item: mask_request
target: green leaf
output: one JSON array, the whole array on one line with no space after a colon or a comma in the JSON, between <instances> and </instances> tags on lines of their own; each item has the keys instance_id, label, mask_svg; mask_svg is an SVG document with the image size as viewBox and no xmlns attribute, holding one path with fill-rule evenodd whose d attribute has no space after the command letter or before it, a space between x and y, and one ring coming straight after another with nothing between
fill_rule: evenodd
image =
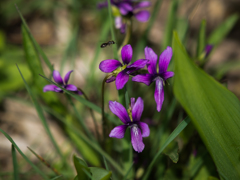
<instances>
[{"instance_id":1,"label":"green leaf","mask_svg":"<svg viewBox=\"0 0 240 180\"><path fill-rule=\"evenodd\" d=\"M85 172L85 171L90 173L90 170L85 161L79 158L74 155L73 156L73 160L75 168L77 172L78 180L88 180L90 179L86 173Z\"/></svg>"},{"instance_id":2,"label":"green leaf","mask_svg":"<svg viewBox=\"0 0 240 180\"><path fill-rule=\"evenodd\" d=\"M208 39L208 44L217 45L221 42L230 31L233 27L237 21L239 17L237 14L235 14L231 16L222 23L213 31Z\"/></svg>"},{"instance_id":3,"label":"green leaf","mask_svg":"<svg viewBox=\"0 0 240 180\"><path fill-rule=\"evenodd\" d=\"M27 156L24 155L24 154L13 140L7 133L0 128L0 133L1 131L4 135L12 144L17 150L26 161L32 166L35 171L45 179L48 179L48 177L36 166L29 160Z\"/></svg>"},{"instance_id":4,"label":"green leaf","mask_svg":"<svg viewBox=\"0 0 240 180\"><path fill-rule=\"evenodd\" d=\"M240 179L239 162L239 153L240 145L239 147L240 127L240 103L236 96L216 81L202 70L197 67L189 57L186 51L180 42L180 41L176 32L174 32L173 46L175 70L174 83L174 93L176 97L190 117L213 159L216 165L221 178L232 179Z\"/></svg>"},{"instance_id":5,"label":"green leaf","mask_svg":"<svg viewBox=\"0 0 240 180\"><path fill-rule=\"evenodd\" d=\"M176 141L172 141L165 149L163 152L175 163L177 163L179 159L179 150L178 143Z\"/></svg>"},{"instance_id":6,"label":"green leaf","mask_svg":"<svg viewBox=\"0 0 240 180\"><path fill-rule=\"evenodd\" d=\"M110 180L112 173L111 171L108 171L102 168L95 167L91 167L89 168L91 173L92 173L92 180Z\"/></svg>"},{"instance_id":7,"label":"green leaf","mask_svg":"<svg viewBox=\"0 0 240 180\"><path fill-rule=\"evenodd\" d=\"M197 57L199 58L203 52L206 45L206 21L204 20L202 20L199 33L198 37L197 48Z\"/></svg>"},{"instance_id":8,"label":"green leaf","mask_svg":"<svg viewBox=\"0 0 240 180\"><path fill-rule=\"evenodd\" d=\"M16 151L14 146L12 143L12 157L13 161L14 175L14 180L18 180L19 179L18 170L18 166L17 162Z\"/></svg>"},{"instance_id":9,"label":"green leaf","mask_svg":"<svg viewBox=\"0 0 240 180\"><path fill-rule=\"evenodd\" d=\"M160 155L163 151L181 132L188 124L190 122L190 118L188 117L184 119L174 130L167 139L166 141L161 148L156 154L147 169L145 174L143 178L143 180L147 180L149 176L154 164Z\"/></svg>"}]
</instances>

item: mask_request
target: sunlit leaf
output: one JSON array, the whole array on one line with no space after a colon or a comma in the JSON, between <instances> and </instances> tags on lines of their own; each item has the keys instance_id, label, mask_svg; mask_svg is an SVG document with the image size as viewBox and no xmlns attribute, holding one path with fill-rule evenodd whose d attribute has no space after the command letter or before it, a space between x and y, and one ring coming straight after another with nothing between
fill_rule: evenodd
<instances>
[{"instance_id":1,"label":"sunlit leaf","mask_svg":"<svg viewBox=\"0 0 240 180\"><path fill-rule=\"evenodd\" d=\"M195 65L188 55L181 43L176 32L174 32L173 45L175 70L174 83L174 93L176 97L188 114L209 151L217 167L219 174L222 179L240 179L240 173L239 153L240 121L240 103L236 96Z\"/></svg>"},{"instance_id":2,"label":"sunlit leaf","mask_svg":"<svg viewBox=\"0 0 240 180\"><path fill-rule=\"evenodd\" d=\"M92 180L110 180L112 173L111 171L108 171L102 168L95 167L91 167L89 168L91 173L92 173Z\"/></svg>"}]
</instances>

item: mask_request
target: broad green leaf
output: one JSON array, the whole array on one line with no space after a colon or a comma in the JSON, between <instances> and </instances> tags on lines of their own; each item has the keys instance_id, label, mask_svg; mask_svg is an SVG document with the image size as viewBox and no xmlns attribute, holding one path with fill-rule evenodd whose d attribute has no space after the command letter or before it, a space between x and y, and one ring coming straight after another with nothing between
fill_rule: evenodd
<instances>
[{"instance_id":1,"label":"broad green leaf","mask_svg":"<svg viewBox=\"0 0 240 180\"><path fill-rule=\"evenodd\" d=\"M43 179L48 179L48 177L35 165L31 162L29 158L25 155L24 154L13 140L6 132L1 129L0 128L0 133L1 131L4 135L12 144L17 150L21 155L33 168L37 173L43 177Z\"/></svg>"},{"instance_id":2,"label":"broad green leaf","mask_svg":"<svg viewBox=\"0 0 240 180\"><path fill-rule=\"evenodd\" d=\"M188 117L184 119L174 130L169 136L168 138L160 149L156 154L147 169L144 175L143 180L147 180L149 176L154 164L160 155L167 146L175 139L188 124L190 122L190 118Z\"/></svg>"},{"instance_id":3,"label":"broad green leaf","mask_svg":"<svg viewBox=\"0 0 240 180\"><path fill-rule=\"evenodd\" d=\"M239 17L237 14L235 14L233 15L228 18L222 23L213 31L208 39L208 44L217 45L221 42L230 31L233 27L237 21Z\"/></svg>"},{"instance_id":4,"label":"broad green leaf","mask_svg":"<svg viewBox=\"0 0 240 180\"><path fill-rule=\"evenodd\" d=\"M185 42L188 29L189 25L188 23L188 19L184 18L177 18L177 22L176 29L179 35L179 37L181 41L181 42Z\"/></svg>"},{"instance_id":5,"label":"broad green leaf","mask_svg":"<svg viewBox=\"0 0 240 180\"><path fill-rule=\"evenodd\" d=\"M90 173L90 170L85 161L74 155L73 156L73 160L75 168L77 172L78 180L88 180L90 179L87 174L86 174L84 170L85 170Z\"/></svg>"},{"instance_id":6,"label":"broad green leaf","mask_svg":"<svg viewBox=\"0 0 240 180\"><path fill-rule=\"evenodd\" d=\"M200 57L203 52L206 45L206 20L202 20L199 33L198 37L197 48L197 57L200 58Z\"/></svg>"},{"instance_id":7,"label":"broad green leaf","mask_svg":"<svg viewBox=\"0 0 240 180\"><path fill-rule=\"evenodd\" d=\"M14 145L12 143L12 158L13 162L14 176L14 180L18 180L19 179L18 166L16 152Z\"/></svg>"},{"instance_id":8,"label":"broad green leaf","mask_svg":"<svg viewBox=\"0 0 240 180\"><path fill-rule=\"evenodd\" d=\"M181 43L176 32L174 32L173 46L175 70L174 83L174 93L176 97L190 117L213 159L217 167L221 179L240 179L240 173L239 152L240 147L239 143L240 131L240 103L236 96L195 65L188 55Z\"/></svg>"},{"instance_id":9,"label":"broad green leaf","mask_svg":"<svg viewBox=\"0 0 240 180\"><path fill-rule=\"evenodd\" d=\"M91 173L92 173L92 180L110 180L112 173L111 171L108 171L102 168L95 167L91 167L89 168Z\"/></svg>"}]
</instances>

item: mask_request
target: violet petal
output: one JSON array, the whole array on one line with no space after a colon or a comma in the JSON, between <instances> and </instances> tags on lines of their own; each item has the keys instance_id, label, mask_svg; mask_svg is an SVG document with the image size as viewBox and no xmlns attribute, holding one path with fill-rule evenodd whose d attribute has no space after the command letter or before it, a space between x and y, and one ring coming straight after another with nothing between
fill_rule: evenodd
<instances>
[{"instance_id":1,"label":"violet petal","mask_svg":"<svg viewBox=\"0 0 240 180\"><path fill-rule=\"evenodd\" d=\"M148 1L143 1L138 3L136 4L138 5L135 5L133 10L136 10L140 8L145 8L150 6L152 4Z\"/></svg>"},{"instance_id":2,"label":"violet petal","mask_svg":"<svg viewBox=\"0 0 240 180\"><path fill-rule=\"evenodd\" d=\"M127 72L123 70L122 72L121 70L120 74L119 72L116 78L116 82L115 80L117 90L119 90L123 88L128 81L129 77L130 76L126 73Z\"/></svg>"},{"instance_id":3,"label":"violet petal","mask_svg":"<svg viewBox=\"0 0 240 180\"><path fill-rule=\"evenodd\" d=\"M135 103L133 107L132 108L132 116L133 122L140 121L141 116L144 108L144 103L141 97L138 97L138 98Z\"/></svg>"},{"instance_id":4,"label":"violet petal","mask_svg":"<svg viewBox=\"0 0 240 180\"><path fill-rule=\"evenodd\" d=\"M71 91L77 91L78 90L76 86L71 84L69 84L65 86L65 89Z\"/></svg>"},{"instance_id":5,"label":"violet petal","mask_svg":"<svg viewBox=\"0 0 240 180\"><path fill-rule=\"evenodd\" d=\"M132 122L131 121L127 112L124 106L121 104L115 101L109 101L109 107L113 114L114 114L125 124L130 123L128 122Z\"/></svg>"},{"instance_id":6,"label":"violet petal","mask_svg":"<svg viewBox=\"0 0 240 180\"><path fill-rule=\"evenodd\" d=\"M70 77L70 74L74 71L72 70L68 72L67 73L64 78L65 85L66 84L67 84Z\"/></svg>"},{"instance_id":7,"label":"violet petal","mask_svg":"<svg viewBox=\"0 0 240 180\"><path fill-rule=\"evenodd\" d=\"M145 146L143 142L142 141L142 136L140 128L139 129L137 125L133 125L131 128L131 142L134 150L138 152L138 153L142 152Z\"/></svg>"},{"instance_id":8,"label":"violet petal","mask_svg":"<svg viewBox=\"0 0 240 180\"><path fill-rule=\"evenodd\" d=\"M117 60L110 59L102 61L99 65L99 68L102 72L109 73L115 70L120 66L123 65Z\"/></svg>"},{"instance_id":9,"label":"violet petal","mask_svg":"<svg viewBox=\"0 0 240 180\"><path fill-rule=\"evenodd\" d=\"M129 64L132 58L133 51L131 46L132 45L128 44L124 46L123 46L121 51L121 55L123 63L125 64Z\"/></svg>"},{"instance_id":10,"label":"violet petal","mask_svg":"<svg viewBox=\"0 0 240 180\"><path fill-rule=\"evenodd\" d=\"M140 74L142 75L137 75L132 78L132 81L143 83L149 86L152 82L154 76L151 74Z\"/></svg>"},{"instance_id":11,"label":"violet petal","mask_svg":"<svg viewBox=\"0 0 240 180\"><path fill-rule=\"evenodd\" d=\"M129 13L127 12L131 12L133 9L134 8L130 5L131 4L126 2L122 2L117 5L119 9L121 14L123 15L127 15Z\"/></svg>"},{"instance_id":12,"label":"violet petal","mask_svg":"<svg viewBox=\"0 0 240 180\"><path fill-rule=\"evenodd\" d=\"M129 74L133 73L133 72L141 69L145 67L144 66L148 63L148 60L144 59L141 59L136 61L130 65L127 66L127 73Z\"/></svg>"},{"instance_id":13,"label":"violet petal","mask_svg":"<svg viewBox=\"0 0 240 180\"><path fill-rule=\"evenodd\" d=\"M110 83L116 80L116 77L114 76L111 77L106 80L106 83Z\"/></svg>"},{"instance_id":14,"label":"violet petal","mask_svg":"<svg viewBox=\"0 0 240 180\"><path fill-rule=\"evenodd\" d=\"M141 22L145 22L148 21L149 17L150 17L150 13L148 11L144 10L142 11L140 11L135 14L134 15L137 20Z\"/></svg>"},{"instance_id":15,"label":"violet petal","mask_svg":"<svg viewBox=\"0 0 240 180\"><path fill-rule=\"evenodd\" d=\"M163 80L160 78L159 77L156 81L156 85L155 89L154 96L157 106L157 111L160 112L160 110L161 110L164 99L164 95Z\"/></svg>"},{"instance_id":16,"label":"violet petal","mask_svg":"<svg viewBox=\"0 0 240 180\"><path fill-rule=\"evenodd\" d=\"M56 89L57 87L58 86L52 84L44 86L43 91L44 92L51 91L55 91L55 87Z\"/></svg>"},{"instance_id":17,"label":"violet petal","mask_svg":"<svg viewBox=\"0 0 240 180\"><path fill-rule=\"evenodd\" d=\"M54 70L53 73L53 78L55 82L59 84L63 84L63 81L61 76L59 72L60 71Z\"/></svg>"},{"instance_id":18,"label":"violet petal","mask_svg":"<svg viewBox=\"0 0 240 180\"><path fill-rule=\"evenodd\" d=\"M131 103L131 107L132 109L135 103L135 98L132 98L130 99Z\"/></svg>"},{"instance_id":19,"label":"violet petal","mask_svg":"<svg viewBox=\"0 0 240 180\"><path fill-rule=\"evenodd\" d=\"M122 125L118 126L113 129L112 130L109 135L109 137L116 138L120 139L124 137L125 132L128 126L126 125Z\"/></svg>"},{"instance_id":20,"label":"violet petal","mask_svg":"<svg viewBox=\"0 0 240 180\"><path fill-rule=\"evenodd\" d=\"M59 93L63 93L63 90L61 88L57 87L53 89L55 90L54 91Z\"/></svg>"},{"instance_id":21,"label":"violet petal","mask_svg":"<svg viewBox=\"0 0 240 180\"><path fill-rule=\"evenodd\" d=\"M149 60L147 66L148 70L150 74L156 74L156 68L158 56L157 55L151 48L147 47L145 49L145 58Z\"/></svg>"},{"instance_id":22,"label":"violet petal","mask_svg":"<svg viewBox=\"0 0 240 180\"><path fill-rule=\"evenodd\" d=\"M166 72L169 64L172 57L173 51L172 53L172 48L168 46L162 53L160 56L159 63L159 73L161 73Z\"/></svg>"},{"instance_id":23,"label":"violet petal","mask_svg":"<svg viewBox=\"0 0 240 180\"><path fill-rule=\"evenodd\" d=\"M142 137L148 137L150 134L150 130L147 124L143 122L139 122L138 125L139 125L141 130L142 130Z\"/></svg>"},{"instance_id":24,"label":"violet petal","mask_svg":"<svg viewBox=\"0 0 240 180\"><path fill-rule=\"evenodd\" d=\"M164 80L165 80L174 76L174 72L170 71L168 71L163 73L162 72L161 78L162 76Z\"/></svg>"},{"instance_id":25,"label":"violet petal","mask_svg":"<svg viewBox=\"0 0 240 180\"><path fill-rule=\"evenodd\" d=\"M79 95L82 95L83 94L82 91L78 90L75 92L75 93Z\"/></svg>"},{"instance_id":26,"label":"violet petal","mask_svg":"<svg viewBox=\"0 0 240 180\"><path fill-rule=\"evenodd\" d=\"M123 23L122 22L122 17L121 16L117 16L116 18L115 16L115 25L116 29L120 29L121 28Z\"/></svg>"}]
</instances>

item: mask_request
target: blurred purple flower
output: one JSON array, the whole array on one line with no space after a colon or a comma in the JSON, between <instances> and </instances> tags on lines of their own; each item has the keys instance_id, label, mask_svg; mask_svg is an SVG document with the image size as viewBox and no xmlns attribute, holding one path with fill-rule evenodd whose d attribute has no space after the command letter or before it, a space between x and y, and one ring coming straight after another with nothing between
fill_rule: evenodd
<instances>
[{"instance_id":1,"label":"blurred purple flower","mask_svg":"<svg viewBox=\"0 0 240 180\"><path fill-rule=\"evenodd\" d=\"M73 71L74 70L69 71L66 75L65 74L64 81L63 80L59 72L60 71L54 70L53 73L53 77L54 81L60 85L64 88L69 91L73 91L75 93L79 95L82 95L82 92L78 90L78 89L75 85L69 84L68 85L68 81L70 77L70 75ZM63 90L55 85L53 84L49 84L51 85L47 85L43 88L43 92L52 91L60 93L63 93Z\"/></svg>"},{"instance_id":2,"label":"blurred purple flower","mask_svg":"<svg viewBox=\"0 0 240 180\"><path fill-rule=\"evenodd\" d=\"M137 2L133 0L111 0L111 5L115 6L119 11L121 13L114 13L115 15L115 25L117 29L120 29L121 33L125 33L126 24L124 19L127 17L131 17L134 16L137 20L141 22L145 22L149 20L150 15L149 11L145 10L142 10L142 8L145 8L150 6L152 4L148 1ZM103 8L108 6L108 2L106 1L98 4L98 9ZM119 15L116 15L117 14Z\"/></svg>"},{"instance_id":3,"label":"blurred purple flower","mask_svg":"<svg viewBox=\"0 0 240 180\"><path fill-rule=\"evenodd\" d=\"M204 49L205 53L205 58L209 55L212 50L213 46L214 45L207 44L205 47L205 51Z\"/></svg>"},{"instance_id":4,"label":"blurred purple flower","mask_svg":"<svg viewBox=\"0 0 240 180\"><path fill-rule=\"evenodd\" d=\"M148 62L148 60L144 59L140 59L136 61L130 65L128 65L130 62L132 58L132 55L133 51L131 45L128 44L123 47L121 51L121 55L123 63L122 65L118 60L110 59L109 59L102 61L99 65L99 69L103 72L108 73L112 72L112 76L108 79L107 78L106 82L109 83L116 80L116 87L118 90L123 88L124 86L127 82L129 78L129 75L135 71L136 71L144 67Z\"/></svg>"},{"instance_id":5,"label":"blurred purple flower","mask_svg":"<svg viewBox=\"0 0 240 180\"><path fill-rule=\"evenodd\" d=\"M169 78L175 75L174 74L174 73L170 71L168 73L167 69L172 56L172 48L170 47L166 47L168 48L161 53L159 60L159 72L157 72L157 61L158 57L152 49L146 46L145 51L145 58L149 60L148 65L147 63L148 71L150 73L146 74L137 75L131 79L134 81L144 83L149 86L152 82L156 83L154 96L157 106L157 111L160 112L164 99L164 90L163 86L165 85L165 81Z\"/></svg>"},{"instance_id":6,"label":"blurred purple flower","mask_svg":"<svg viewBox=\"0 0 240 180\"><path fill-rule=\"evenodd\" d=\"M131 98L131 104L128 110L128 112L124 107L124 106L119 103L115 101L109 101L109 107L112 112L117 116L119 117L119 119L125 124L116 127L110 132L109 137L118 138L123 138L126 130L129 126L130 127L131 135L131 142L134 150L138 152L142 152L145 146L142 140L143 137L148 137L150 134L150 130L147 124L143 122L139 122L144 108L144 104L142 99L140 96L135 103L135 98Z\"/></svg>"}]
</instances>

